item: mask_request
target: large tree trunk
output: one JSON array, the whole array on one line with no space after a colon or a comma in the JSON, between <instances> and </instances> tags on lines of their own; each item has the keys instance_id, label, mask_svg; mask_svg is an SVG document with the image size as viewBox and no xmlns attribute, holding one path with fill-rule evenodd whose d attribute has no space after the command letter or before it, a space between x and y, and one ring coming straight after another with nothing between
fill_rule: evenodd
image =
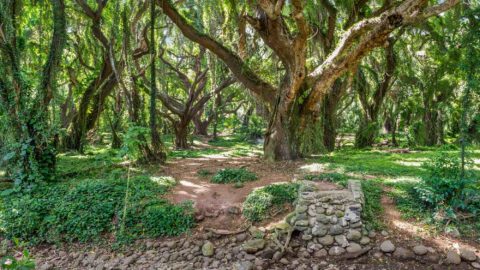
<instances>
[{"instance_id":1,"label":"large tree trunk","mask_svg":"<svg viewBox=\"0 0 480 270\"><path fill-rule=\"evenodd\" d=\"M197 114L192 120L194 124L195 130L194 128L194 133L195 135L208 136L208 127L210 123L208 120L202 120L201 118L201 114Z\"/></svg>"},{"instance_id":2,"label":"large tree trunk","mask_svg":"<svg viewBox=\"0 0 480 270\"><path fill-rule=\"evenodd\" d=\"M187 149L189 148L188 139L188 122L182 121L181 122L177 122L174 126L175 134L175 147L178 149Z\"/></svg>"},{"instance_id":3,"label":"large tree trunk","mask_svg":"<svg viewBox=\"0 0 480 270\"><path fill-rule=\"evenodd\" d=\"M298 127L292 122L291 117L300 117L298 116L289 116L284 112L277 112L277 115L273 117L265 134L264 151L264 158L269 161L290 160L294 160L301 157L298 140L299 139L296 133Z\"/></svg>"}]
</instances>

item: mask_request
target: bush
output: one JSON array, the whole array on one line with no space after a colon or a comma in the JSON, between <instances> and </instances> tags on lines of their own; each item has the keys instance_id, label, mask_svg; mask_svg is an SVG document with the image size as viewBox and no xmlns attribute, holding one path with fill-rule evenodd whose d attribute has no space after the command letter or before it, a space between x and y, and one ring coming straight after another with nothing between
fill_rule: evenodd
<instances>
[{"instance_id":1,"label":"bush","mask_svg":"<svg viewBox=\"0 0 480 270\"><path fill-rule=\"evenodd\" d=\"M145 236L176 235L181 234L193 226L193 214L189 205L173 205L157 197L166 192L175 181L167 177L157 177L137 176L131 178L128 188L128 196L126 201L127 181L121 178L104 180L85 180L72 185L63 184L47 185L38 188L28 194L8 193L4 192L2 197L3 201L1 212L3 218L0 222L0 227L8 239L17 238L35 243L45 242L50 243L61 241L78 241L83 242L99 240L103 234L113 233L118 237L124 237L135 238Z\"/></svg>"},{"instance_id":2,"label":"bush","mask_svg":"<svg viewBox=\"0 0 480 270\"><path fill-rule=\"evenodd\" d=\"M445 214L446 218L452 220L457 219L457 215L462 212L473 215L477 215L480 211L480 190L478 185L478 181L474 179L473 175L461 176L460 165L460 158L456 156L451 156L444 152L441 152L424 165L428 172L427 176L422 178L420 185L414 188L414 194L423 203L424 207L435 210L436 214Z\"/></svg>"},{"instance_id":3,"label":"bush","mask_svg":"<svg viewBox=\"0 0 480 270\"><path fill-rule=\"evenodd\" d=\"M274 184L265 186L261 188L255 190L248 195L243 205L243 215L249 220L253 222L257 222L262 220L268 217L271 212L273 206L280 206L286 203L292 203L296 200L298 196L298 192L299 184L295 183L287 183L285 184Z\"/></svg>"},{"instance_id":4,"label":"bush","mask_svg":"<svg viewBox=\"0 0 480 270\"><path fill-rule=\"evenodd\" d=\"M247 170L243 168L227 168L220 170L212 177L211 182L216 183L223 183L221 184L230 183L242 183L256 180L257 178L256 174Z\"/></svg>"}]
</instances>

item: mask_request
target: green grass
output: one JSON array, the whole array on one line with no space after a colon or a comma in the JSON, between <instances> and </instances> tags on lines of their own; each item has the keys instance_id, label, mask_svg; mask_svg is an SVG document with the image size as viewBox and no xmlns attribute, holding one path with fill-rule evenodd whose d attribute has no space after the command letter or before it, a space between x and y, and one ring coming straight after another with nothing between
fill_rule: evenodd
<instances>
[{"instance_id":1,"label":"green grass","mask_svg":"<svg viewBox=\"0 0 480 270\"><path fill-rule=\"evenodd\" d=\"M243 204L243 215L249 220L253 222L259 222L269 217L278 207L282 207L285 203L292 204L297 199L299 184L297 183L282 183L280 184L272 184L256 189L249 194Z\"/></svg>"},{"instance_id":2,"label":"green grass","mask_svg":"<svg viewBox=\"0 0 480 270\"><path fill-rule=\"evenodd\" d=\"M257 177L255 173L251 172L244 168L227 168L219 170L211 179L211 182L214 183L220 184L235 183L237 184L257 180Z\"/></svg>"}]
</instances>

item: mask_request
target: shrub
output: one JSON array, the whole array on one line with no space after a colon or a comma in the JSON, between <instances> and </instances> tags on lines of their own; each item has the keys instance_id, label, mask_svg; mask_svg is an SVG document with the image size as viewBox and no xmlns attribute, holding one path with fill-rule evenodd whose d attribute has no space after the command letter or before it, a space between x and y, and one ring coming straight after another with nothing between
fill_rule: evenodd
<instances>
[{"instance_id":1,"label":"shrub","mask_svg":"<svg viewBox=\"0 0 480 270\"><path fill-rule=\"evenodd\" d=\"M373 180L364 180L360 183L362 183L362 188L365 198L365 204L362 213L363 220L367 223L366 224L375 229L380 228L382 224L378 217L380 216L383 210L381 200L381 198L383 191L382 187L379 181Z\"/></svg>"},{"instance_id":2,"label":"shrub","mask_svg":"<svg viewBox=\"0 0 480 270\"><path fill-rule=\"evenodd\" d=\"M298 196L298 192L299 184L295 183L287 183L283 184L274 184L265 186L257 189L251 192L247 197L243 205L243 215L249 220L253 222L257 222L262 220L268 217L271 212L273 206L278 206L283 205L286 203L292 203L296 200Z\"/></svg>"},{"instance_id":3,"label":"shrub","mask_svg":"<svg viewBox=\"0 0 480 270\"><path fill-rule=\"evenodd\" d=\"M221 184L230 183L242 183L256 180L257 178L256 174L247 170L243 168L227 168L220 170L212 177L211 182L216 183L223 183Z\"/></svg>"},{"instance_id":4,"label":"shrub","mask_svg":"<svg viewBox=\"0 0 480 270\"><path fill-rule=\"evenodd\" d=\"M17 238L30 241L32 243L67 241L78 241L83 242L99 240L103 234L113 233L118 237L128 236L130 239L145 236L176 235L183 233L193 226L193 215L191 206L185 204L173 205L157 197L169 189L174 183L173 178L163 177L134 176L129 180L127 201L125 195L127 191L127 181L121 178L102 180L85 180L72 185L62 184L53 184L42 186L27 194L14 194L2 193L3 205L1 211L3 217L0 221L0 227L8 239ZM126 209L126 218L124 219L124 209Z\"/></svg>"},{"instance_id":5,"label":"shrub","mask_svg":"<svg viewBox=\"0 0 480 270\"><path fill-rule=\"evenodd\" d=\"M480 212L480 190L478 186L478 181L474 179L473 175L461 176L460 165L460 161L459 157L451 156L444 152L440 152L424 165L428 172L427 176L422 178L420 185L414 188L414 192L417 198L423 203L424 207L435 210L435 212L445 214L447 219L457 219L457 215L461 212L475 215Z\"/></svg>"}]
</instances>

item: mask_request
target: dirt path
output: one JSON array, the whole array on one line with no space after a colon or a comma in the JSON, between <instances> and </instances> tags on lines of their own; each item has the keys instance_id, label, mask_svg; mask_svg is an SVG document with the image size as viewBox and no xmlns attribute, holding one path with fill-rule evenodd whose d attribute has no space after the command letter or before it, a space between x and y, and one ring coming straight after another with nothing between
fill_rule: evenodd
<instances>
[{"instance_id":1,"label":"dirt path","mask_svg":"<svg viewBox=\"0 0 480 270\"><path fill-rule=\"evenodd\" d=\"M461 239L455 238L444 233L438 235L434 235L424 227L412 220L404 219L399 211L396 207L392 198L385 195L382 198L382 205L384 208L383 222L388 228L392 235L390 237L396 241L402 243L406 246L412 247L419 244L427 245L439 250L446 252L446 250L463 248L476 251L477 256L480 256L480 243Z\"/></svg>"}]
</instances>

